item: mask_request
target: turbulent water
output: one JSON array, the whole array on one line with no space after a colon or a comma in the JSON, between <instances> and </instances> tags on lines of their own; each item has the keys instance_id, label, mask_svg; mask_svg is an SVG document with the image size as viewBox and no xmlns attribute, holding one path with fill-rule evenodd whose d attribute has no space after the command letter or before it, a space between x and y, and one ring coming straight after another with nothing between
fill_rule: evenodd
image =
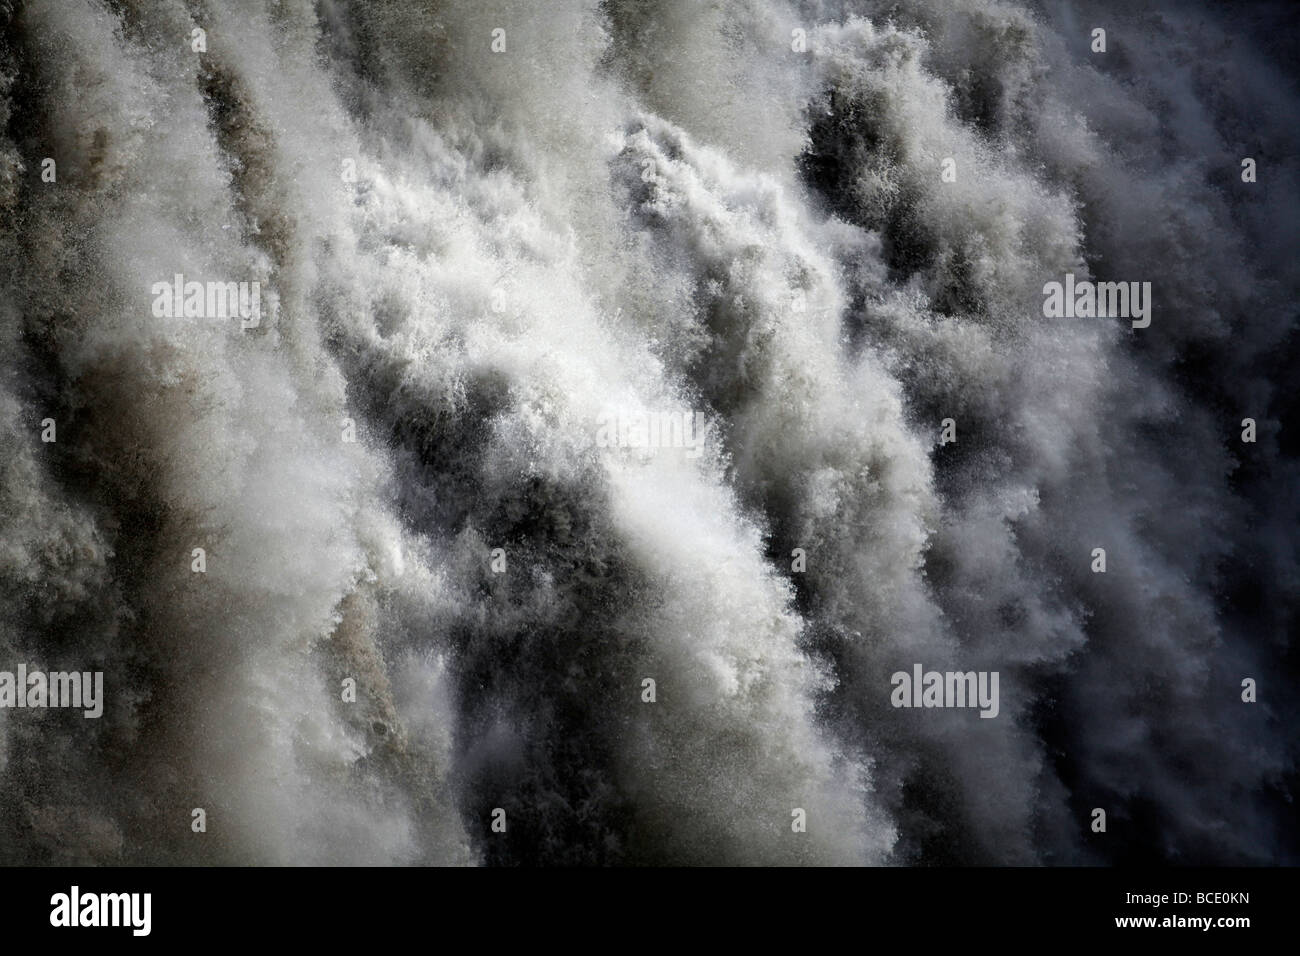
<instances>
[{"instance_id":1,"label":"turbulent water","mask_svg":"<svg viewBox=\"0 0 1300 956\"><path fill-rule=\"evenodd\" d=\"M606 864L1295 863L1300 857L1294 818L1298 472L1295 433L1300 182L1296 24L1285 6L950 0L0 0L0 670L103 671L104 716L56 708L0 710L0 861L9 863ZM1065 277L1152 283L1152 320L1043 317L1043 285ZM890 676L925 669L999 672L1000 712L893 707ZM158 316L155 283L258 282L261 319ZM701 449L605 447L598 424L610 410L702 414Z\"/></svg>"}]
</instances>

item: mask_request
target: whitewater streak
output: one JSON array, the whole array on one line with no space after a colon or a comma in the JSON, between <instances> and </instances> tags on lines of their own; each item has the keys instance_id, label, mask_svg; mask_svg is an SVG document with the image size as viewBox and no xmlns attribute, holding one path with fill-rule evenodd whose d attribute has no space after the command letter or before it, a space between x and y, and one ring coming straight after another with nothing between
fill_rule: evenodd
<instances>
[{"instance_id":1,"label":"whitewater streak","mask_svg":"<svg viewBox=\"0 0 1300 956\"><path fill-rule=\"evenodd\" d=\"M1270 44L1287 22L1272 7L894 0L604 0L0 0L0 665L104 674L102 720L63 711L0 710L0 861L11 863L775 863L1296 862L1293 655L1298 478L1285 377L1296 350L1297 93ZM597 420L611 409L650 415L695 411L711 423L700 454L632 454L597 443ZM1043 317L1042 288L1064 277L1150 282L1153 321ZM999 711L892 707L890 676L921 661L940 672L1000 674ZM200 311L155 315L153 288L174 278L261 290L257 323ZM1236 175L1244 156L1259 160L1257 184ZM1243 677L1259 680L1260 703L1242 703ZM1238 440L1243 417L1259 421L1258 443ZM1109 53L1089 50L1095 26L1108 30ZM1109 833L1088 828L1094 807L1107 809Z\"/></svg>"}]
</instances>

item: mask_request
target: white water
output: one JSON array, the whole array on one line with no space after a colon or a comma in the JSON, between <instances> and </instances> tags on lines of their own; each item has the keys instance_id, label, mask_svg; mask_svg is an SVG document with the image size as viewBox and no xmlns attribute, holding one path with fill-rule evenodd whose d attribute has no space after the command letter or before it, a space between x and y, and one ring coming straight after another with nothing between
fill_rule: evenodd
<instances>
[{"instance_id":1,"label":"white water","mask_svg":"<svg viewBox=\"0 0 1300 956\"><path fill-rule=\"evenodd\" d=\"M121 2L30 0L5 18L1 168L0 663L106 671L105 718L0 710L0 857L9 862L409 863L800 863L1266 861L1295 857L1283 795L1295 779L1284 641L1296 587L1294 458L1279 435L1296 292L1296 88L1265 46L1275 12L1078 4L709 2ZM607 408L702 409L714 424L704 456L614 454L596 446L596 418ZM1041 285L1067 273L1153 282L1153 324L1041 318ZM912 666L1001 672L1001 715L890 708L889 674ZM175 275L262 283L263 324L152 317L150 287ZM1260 680L1261 703L1240 703L1241 677ZM1108 808L1110 833L1089 833L1090 809ZM1238 441L1244 416L1261 421L1258 445ZM1109 30L1105 58L1087 50L1094 25ZM1244 155L1260 160L1260 182L1239 182ZM958 421L958 444L939 447L944 417ZM41 157L57 158L58 184L40 181ZM1092 548L1107 548L1107 574L1089 572ZM207 809L208 833L191 833L191 808ZM507 834L488 830L495 807L507 809ZM207 30L207 53L190 51L192 27ZM794 807L807 810L808 833L790 832ZM57 420L58 442L39 441L43 418ZM791 549L806 549L807 572L791 573ZM642 678L657 680L657 702L641 702Z\"/></svg>"}]
</instances>

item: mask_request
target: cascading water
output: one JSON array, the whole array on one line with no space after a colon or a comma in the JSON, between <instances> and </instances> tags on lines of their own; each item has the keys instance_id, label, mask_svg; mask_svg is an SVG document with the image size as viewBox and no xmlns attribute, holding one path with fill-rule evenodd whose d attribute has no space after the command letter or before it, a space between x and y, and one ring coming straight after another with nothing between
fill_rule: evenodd
<instances>
[{"instance_id":1,"label":"cascading water","mask_svg":"<svg viewBox=\"0 0 1300 956\"><path fill-rule=\"evenodd\" d=\"M1297 25L1281 5L1007 2L996 0L385 0L0 0L0 671L103 672L103 711L0 707L0 860L6 863L441 864L1291 862L1300 857L1290 801L1296 784L1297 449L1289 381L1297 351ZM915 667L999 675L997 713L895 706L890 676ZM1149 326L1119 318L1045 318L1043 287L1065 279L1151 283ZM626 447L642 412L679 441Z\"/></svg>"}]
</instances>

